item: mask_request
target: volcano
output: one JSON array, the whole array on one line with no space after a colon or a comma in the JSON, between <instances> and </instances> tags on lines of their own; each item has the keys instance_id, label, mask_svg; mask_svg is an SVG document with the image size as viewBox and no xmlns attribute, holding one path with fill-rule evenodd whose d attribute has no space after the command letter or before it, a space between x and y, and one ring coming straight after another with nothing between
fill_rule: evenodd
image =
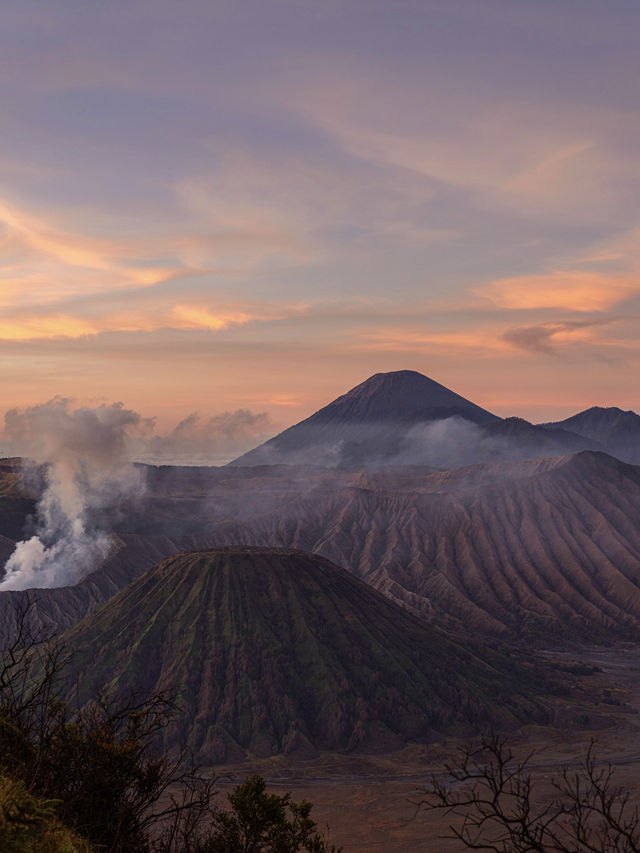
<instances>
[{"instance_id":1,"label":"volcano","mask_svg":"<svg viewBox=\"0 0 640 853\"><path fill-rule=\"evenodd\" d=\"M361 464L367 461L392 458L404 449L408 430L417 425L456 418L475 424L482 424L500 420L497 416L416 371L405 370L376 374L327 405L314 414L230 463L234 465L291 464L309 463L324 464Z\"/></svg>"},{"instance_id":2,"label":"volcano","mask_svg":"<svg viewBox=\"0 0 640 853\"><path fill-rule=\"evenodd\" d=\"M508 725L543 715L542 704L531 698L534 675L504 653L474 643L473 650L414 617L347 572L321 557L288 549L224 548L181 553L160 563L65 634L63 642L72 655L80 700L102 690L118 695L161 690L176 693L183 712L169 736L171 745L189 746L204 764L281 753L313 754L317 750L386 750L448 730L462 731L493 724Z\"/></svg>"},{"instance_id":3,"label":"volcano","mask_svg":"<svg viewBox=\"0 0 640 853\"><path fill-rule=\"evenodd\" d=\"M502 419L418 372L407 370L376 374L309 417L230 463L236 466L313 464L334 467L371 467L395 465L419 465L441 468L448 468L480 462L530 459L586 450L604 450L603 446L595 440L566 430L544 428L516 418Z\"/></svg>"}]
</instances>

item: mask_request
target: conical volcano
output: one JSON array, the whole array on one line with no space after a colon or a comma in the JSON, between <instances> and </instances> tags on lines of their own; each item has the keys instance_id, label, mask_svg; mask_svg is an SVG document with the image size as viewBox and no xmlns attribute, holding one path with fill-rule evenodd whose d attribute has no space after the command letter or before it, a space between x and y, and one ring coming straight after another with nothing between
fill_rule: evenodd
<instances>
[{"instance_id":1,"label":"conical volcano","mask_svg":"<svg viewBox=\"0 0 640 853\"><path fill-rule=\"evenodd\" d=\"M260 756L317 750L390 749L412 740L424 740L443 730L506 724L540 714L540 706L529 697L530 674L502 653L476 647L471 651L444 633L421 622L328 560L302 552L282 549L226 548L183 553L160 563L64 635L78 675L81 701L101 689L123 696L132 691L170 691L177 694L183 710L167 745L189 745L203 763L215 763L251 754Z\"/></svg>"},{"instance_id":2,"label":"conical volcano","mask_svg":"<svg viewBox=\"0 0 640 853\"><path fill-rule=\"evenodd\" d=\"M484 424L499 420L497 416L416 371L404 370L374 375L314 414L240 457L231 464L251 466L265 464L363 464L393 459L405 450L408 433L418 425L455 418L476 424Z\"/></svg>"}]
</instances>

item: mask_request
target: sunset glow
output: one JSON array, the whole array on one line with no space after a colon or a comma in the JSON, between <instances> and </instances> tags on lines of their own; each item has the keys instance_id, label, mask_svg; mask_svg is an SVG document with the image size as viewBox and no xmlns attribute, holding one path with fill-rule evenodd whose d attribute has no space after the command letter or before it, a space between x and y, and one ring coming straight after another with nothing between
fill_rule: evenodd
<instances>
[{"instance_id":1,"label":"sunset glow","mask_svg":"<svg viewBox=\"0 0 640 853\"><path fill-rule=\"evenodd\" d=\"M196 411L207 417L240 409L267 415L274 430L297 421L376 371L416 369L498 413L540 420L563 417L596 403L640 410L640 273L637 152L640 7L626 3L514 3L509 0L470 0L331 3L278 0L232 4L188 0L184 3L46 4L29 0L6 8L0 40L3 74L0 149L0 344L5 409L62 397L117 400L170 426Z\"/></svg>"}]
</instances>

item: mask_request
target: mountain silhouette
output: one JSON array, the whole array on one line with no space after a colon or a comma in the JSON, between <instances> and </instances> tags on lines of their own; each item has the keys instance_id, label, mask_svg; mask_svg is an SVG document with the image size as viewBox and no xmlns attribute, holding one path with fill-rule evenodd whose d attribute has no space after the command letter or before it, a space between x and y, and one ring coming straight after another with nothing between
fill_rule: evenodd
<instances>
[{"instance_id":1,"label":"mountain silhouette","mask_svg":"<svg viewBox=\"0 0 640 853\"><path fill-rule=\"evenodd\" d=\"M640 463L640 416L631 410L625 411L617 407L604 407L594 406L562 421L543 424L546 429L559 428L598 442L609 453L624 461L636 464Z\"/></svg>"},{"instance_id":2,"label":"mountain silhouette","mask_svg":"<svg viewBox=\"0 0 640 853\"><path fill-rule=\"evenodd\" d=\"M235 466L315 464L333 467L369 467L396 465L422 465L439 468L449 468L479 462L521 460L588 450L604 450L603 445L590 437L563 429L538 426L518 418L502 419L420 373L408 370L376 374L309 417L230 463Z\"/></svg>"},{"instance_id":3,"label":"mountain silhouette","mask_svg":"<svg viewBox=\"0 0 640 853\"><path fill-rule=\"evenodd\" d=\"M322 464L358 464L392 458L405 449L408 432L417 425L457 418L477 425L500 420L497 416L416 371L404 370L376 374L307 418L230 463L234 465L289 464L309 463Z\"/></svg>"}]
</instances>

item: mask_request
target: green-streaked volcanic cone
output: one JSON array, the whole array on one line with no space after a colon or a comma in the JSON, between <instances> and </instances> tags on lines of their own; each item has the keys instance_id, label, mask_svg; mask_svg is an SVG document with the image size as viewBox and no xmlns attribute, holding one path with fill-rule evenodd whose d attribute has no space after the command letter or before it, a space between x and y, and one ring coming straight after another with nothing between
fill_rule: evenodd
<instances>
[{"instance_id":1,"label":"green-streaked volcanic cone","mask_svg":"<svg viewBox=\"0 0 640 853\"><path fill-rule=\"evenodd\" d=\"M225 548L187 552L164 560L64 635L73 656L81 701L103 688L120 696L132 691L171 691L178 694L182 711L167 739L191 747L203 763L235 759L245 754L311 753L315 750L390 749L412 740L424 740L445 729L507 724L544 714L543 706L532 699L527 686L532 678L504 654L478 647L472 651L435 628L423 623L345 571L322 557L287 549Z\"/></svg>"}]
</instances>

